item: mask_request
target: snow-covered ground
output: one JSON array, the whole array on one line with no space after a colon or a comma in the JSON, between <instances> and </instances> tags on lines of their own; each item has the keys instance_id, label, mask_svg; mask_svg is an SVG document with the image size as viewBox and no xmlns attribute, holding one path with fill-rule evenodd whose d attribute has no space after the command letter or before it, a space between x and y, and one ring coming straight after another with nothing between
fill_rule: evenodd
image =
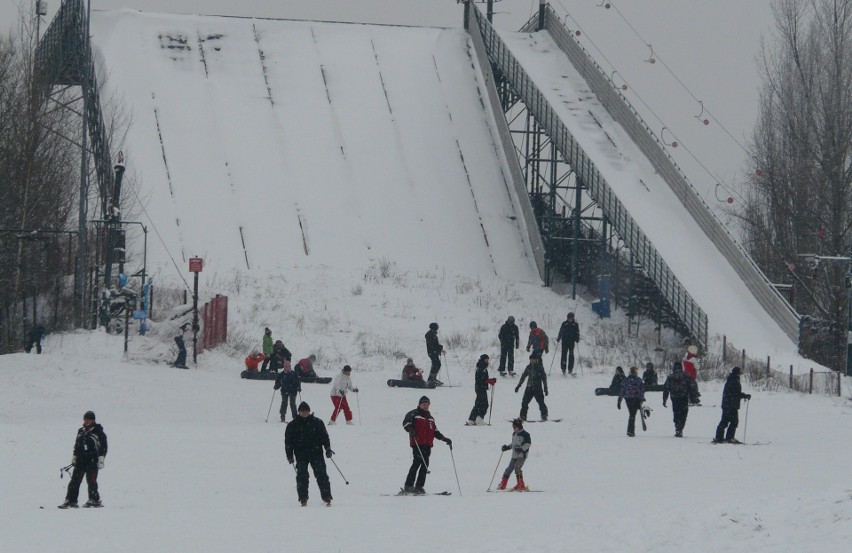
<instances>
[{"instance_id":1,"label":"snow-covered ground","mask_svg":"<svg viewBox=\"0 0 852 553\"><path fill-rule=\"evenodd\" d=\"M543 494L486 494L502 445L512 434L508 419L517 415L520 397L512 392L513 381L500 380L496 387L491 427L463 427L473 400L471 367L451 366L453 381L462 387L428 391L439 428L453 440L461 494L455 480L451 455L443 444L437 444L426 489L453 492L452 497L386 498L401 486L411 457L401 420L423 391L386 388L384 380L397 374L399 362L372 373L355 369L357 425L329 427L334 458L350 483L347 487L330 464L334 508L321 507L313 480L309 507L298 507L293 473L283 457L283 425L264 421L272 392L271 382L239 380L237 367L223 358L206 359L201 369L186 371L121 362L120 341L97 333L48 338L43 356L8 355L0 358L0 463L3 467L0 524L0 550L17 553L54 551L207 552L303 550L370 552L417 551L639 551L658 552L750 550L755 552L846 551L852 519L852 489L846 477L852 414L846 399L778 393L754 393L745 437L742 421L739 436L768 445L714 446L708 443L719 417L720 384L704 385L705 406L691 409L684 439L673 439L670 411L661 407L659 394L649 394L654 411L647 431L632 439L625 437L626 411L615 409L615 399L594 397L592 388L609 384L609 371L584 369L576 379L553 376L547 401L556 423L528 424L534 446L524 474L529 485ZM69 462L74 434L86 409L94 410L109 436L110 452L99 479L105 509L59 511L67 480L57 478L57 469ZM305 385L302 397L326 421L331 411L327 385ZM279 398L276 394L271 421L275 421Z\"/></svg>"}]
</instances>

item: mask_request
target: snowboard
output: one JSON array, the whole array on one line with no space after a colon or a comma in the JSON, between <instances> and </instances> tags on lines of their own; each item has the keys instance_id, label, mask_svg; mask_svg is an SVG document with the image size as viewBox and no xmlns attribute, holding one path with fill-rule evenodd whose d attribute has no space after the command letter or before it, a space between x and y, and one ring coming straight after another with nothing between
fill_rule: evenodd
<instances>
[{"instance_id":1,"label":"snowboard","mask_svg":"<svg viewBox=\"0 0 852 553\"><path fill-rule=\"evenodd\" d=\"M559 419L537 420L528 420L524 421L524 424L531 423L553 422L556 423L560 422L564 419L560 418ZM509 422L513 422L513 420L506 420Z\"/></svg>"},{"instance_id":2,"label":"snowboard","mask_svg":"<svg viewBox=\"0 0 852 553\"><path fill-rule=\"evenodd\" d=\"M270 371L257 371L259 372L245 370L240 373L240 377L243 379L256 380L274 380L278 377L278 373Z\"/></svg>"},{"instance_id":3,"label":"snowboard","mask_svg":"<svg viewBox=\"0 0 852 553\"><path fill-rule=\"evenodd\" d=\"M390 387L413 388L434 389L438 385L433 382L419 381L415 381L395 379L389 379L386 384Z\"/></svg>"},{"instance_id":4,"label":"snowboard","mask_svg":"<svg viewBox=\"0 0 852 553\"><path fill-rule=\"evenodd\" d=\"M609 388L596 388L594 392L596 396L610 396L617 397L620 393Z\"/></svg>"},{"instance_id":5,"label":"snowboard","mask_svg":"<svg viewBox=\"0 0 852 553\"><path fill-rule=\"evenodd\" d=\"M310 383L327 384L332 381L332 377L307 376L303 376L305 377L300 377L300 381L303 383Z\"/></svg>"},{"instance_id":6,"label":"snowboard","mask_svg":"<svg viewBox=\"0 0 852 553\"><path fill-rule=\"evenodd\" d=\"M523 490L516 490L512 489L500 490L495 489L493 490L486 490L487 492L492 493L541 493L545 490L533 490L529 489Z\"/></svg>"},{"instance_id":7,"label":"snowboard","mask_svg":"<svg viewBox=\"0 0 852 553\"><path fill-rule=\"evenodd\" d=\"M417 497L436 496L449 496L453 494L448 491L421 494L417 494L406 492L401 488L400 491L394 494L381 494L384 496L396 497L405 496Z\"/></svg>"}]
</instances>

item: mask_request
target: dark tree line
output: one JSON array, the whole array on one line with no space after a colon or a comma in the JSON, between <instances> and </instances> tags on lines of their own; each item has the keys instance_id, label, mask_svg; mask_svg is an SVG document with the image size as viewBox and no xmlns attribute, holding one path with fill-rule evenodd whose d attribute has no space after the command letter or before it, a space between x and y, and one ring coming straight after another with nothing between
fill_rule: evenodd
<instances>
[{"instance_id":1,"label":"dark tree line","mask_svg":"<svg viewBox=\"0 0 852 553\"><path fill-rule=\"evenodd\" d=\"M773 43L764 46L761 110L753 136L751 150L755 170L748 178L744 205L738 214L745 227L746 244L751 254L772 281L794 284L794 306L799 312L823 320L830 336L809 353L832 368L842 368L845 357L848 292L843 282L849 266L841 260L814 262L803 256L849 257L852 251L852 0L776 0L773 6L776 31Z\"/></svg>"}]
</instances>

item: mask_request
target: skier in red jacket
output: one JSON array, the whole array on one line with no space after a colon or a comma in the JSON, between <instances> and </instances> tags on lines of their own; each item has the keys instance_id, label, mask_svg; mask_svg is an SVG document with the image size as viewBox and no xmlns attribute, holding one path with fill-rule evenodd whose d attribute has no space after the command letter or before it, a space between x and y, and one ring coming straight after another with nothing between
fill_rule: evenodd
<instances>
[{"instance_id":1,"label":"skier in red jacket","mask_svg":"<svg viewBox=\"0 0 852 553\"><path fill-rule=\"evenodd\" d=\"M413 456L413 461L408 473L403 490L404 494L422 495L426 494L424 487L429 465L429 459L435 438L444 441L452 450L452 440L444 436L436 427L435 420L429 411L431 402L427 396L422 396L417 408L406 414L403 423L403 427L408 433Z\"/></svg>"}]
</instances>

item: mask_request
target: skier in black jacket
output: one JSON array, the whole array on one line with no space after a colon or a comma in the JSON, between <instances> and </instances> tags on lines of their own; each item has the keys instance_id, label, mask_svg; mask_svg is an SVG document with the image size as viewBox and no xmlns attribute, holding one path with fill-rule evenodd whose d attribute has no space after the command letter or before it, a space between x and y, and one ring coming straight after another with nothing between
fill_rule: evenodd
<instances>
[{"instance_id":1,"label":"skier in black jacket","mask_svg":"<svg viewBox=\"0 0 852 553\"><path fill-rule=\"evenodd\" d=\"M673 363L672 372L667 378L664 384L663 397L663 407L667 407L667 401L670 395L672 402L673 420L675 427L675 437L683 437L683 431L688 415L690 398L692 393L691 382L691 378L683 370L681 363L678 361Z\"/></svg>"},{"instance_id":2,"label":"skier in black jacket","mask_svg":"<svg viewBox=\"0 0 852 553\"><path fill-rule=\"evenodd\" d=\"M508 371L511 376L515 376L514 367L514 353L513 349L519 349L519 330L516 324L513 316L509 316L498 332L498 338L500 342L501 349L499 369L500 376L505 376L508 362Z\"/></svg>"},{"instance_id":3,"label":"skier in black jacket","mask_svg":"<svg viewBox=\"0 0 852 553\"><path fill-rule=\"evenodd\" d=\"M562 324L556 341L562 343L561 358L561 369L564 376L567 368L567 374L573 374L574 360L574 345L580 341L579 327L577 323L574 319L574 313L572 312L567 314L567 318Z\"/></svg>"},{"instance_id":4,"label":"skier in black jacket","mask_svg":"<svg viewBox=\"0 0 852 553\"><path fill-rule=\"evenodd\" d=\"M741 370L739 367L734 367L728 377L723 392L721 408L722 408L722 418L716 430L716 434L713 443L742 443L735 439L735 433L738 426L738 412L742 399L750 400L752 395L743 393L740 380Z\"/></svg>"},{"instance_id":5,"label":"skier in black jacket","mask_svg":"<svg viewBox=\"0 0 852 553\"><path fill-rule=\"evenodd\" d=\"M297 374L293 371L290 363L284 363L283 370L277 377L274 386L275 390L281 390L282 403L280 409L280 418L281 422L286 422L286 418L287 406L289 405L293 420L297 418L296 401L296 396L301 390L301 380Z\"/></svg>"},{"instance_id":6,"label":"skier in black jacket","mask_svg":"<svg viewBox=\"0 0 852 553\"><path fill-rule=\"evenodd\" d=\"M443 352L443 346L439 343L437 333L439 326L434 322L429 325L429 330L425 335L427 354L431 361L431 369L428 378L428 382L434 382L438 385L444 384L436 379L441 367L441 363L440 356Z\"/></svg>"},{"instance_id":7,"label":"skier in black jacket","mask_svg":"<svg viewBox=\"0 0 852 553\"><path fill-rule=\"evenodd\" d=\"M330 439L323 421L310 412L310 406L305 402L301 402L298 408L298 415L287 427L285 433L285 451L288 462L293 465L295 459L298 500L302 506L306 506L308 498L308 486L309 482L308 465L311 466L319 488L322 499L327 505L331 505L332 498L330 484L323 455L323 447L327 458L331 458L334 453L330 447Z\"/></svg>"},{"instance_id":8,"label":"skier in black jacket","mask_svg":"<svg viewBox=\"0 0 852 553\"><path fill-rule=\"evenodd\" d=\"M516 394L526 379L528 379L522 401L520 413L520 419L525 421L531 399L535 398L540 409L541 417L541 421L546 421L548 417L548 409L544 401L544 396L548 396L547 379L546 373L540 362L540 357L533 353L530 357L530 363L525 369L515 389Z\"/></svg>"},{"instance_id":9,"label":"skier in black jacket","mask_svg":"<svg viewBox=\"0 0 852 553\"><path fill-rule=\"evenodd\" d=\"M99 470L104 468L105 457L108 449L107 438L102 426L96 422L95 414L90 410L84 414L82 427L78 430L73 451L72 462L74 469L67 490L66 501L58 508L65 509L78 507L78 498L80 486L85 475L88 488L88 500L84 507L102 507L98 487L97 478Z\"/></svg>"},{"instance_id":10,"label":"skier in black jacket","mask_svg":"<svg viewBox=\"0 0 852 553\"><path fill-rule=\"evenodd\" d=\"M475 404L466 423L467 426L481 425L485 424L483 418L488 411L489 406L487 392L489 385L493 385L497 382L495 378L489 378L488 367L490 359L487 354L483 354L477 363L475 374L475 389L476 397Z\"/></svg>"}]
</instances>

